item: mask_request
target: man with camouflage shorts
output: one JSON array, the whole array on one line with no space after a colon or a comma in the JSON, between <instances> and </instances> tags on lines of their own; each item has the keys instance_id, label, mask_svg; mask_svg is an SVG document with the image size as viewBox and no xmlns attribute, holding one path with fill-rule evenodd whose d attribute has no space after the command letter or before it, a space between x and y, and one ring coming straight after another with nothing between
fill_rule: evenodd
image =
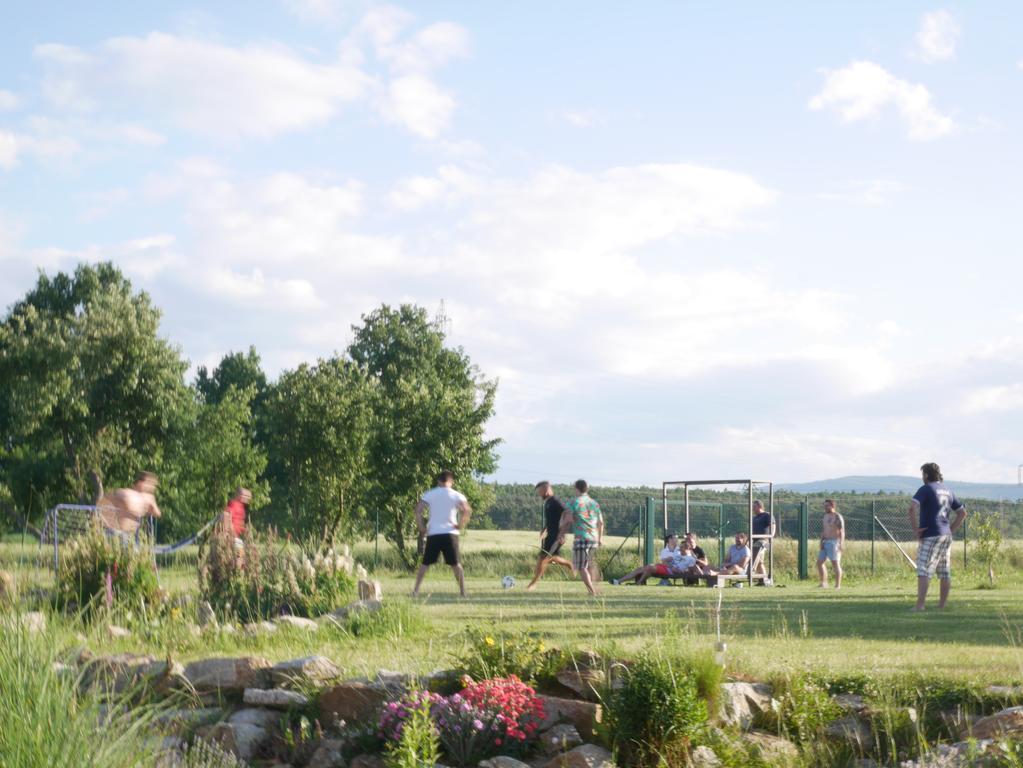
<instances>
[{"instance_id":1,"label":"man with camouflage shorts","mask_svg":"<svg viewBox=\"0 0 1023 768\"><path fill-rule=\"evenodd\" d=\"M921 466L922 477L925 484L914 495L908 511L909 523L920 541L917 558L918 594L914 611L923 611L931 577L936 574L940 582L939 610L945 607L951 587L950 568L952 536L965 519L966 509L951 490L944 486L940 467L934 463L928 463ZM950 524L948 515L952 510L958 513Z\"/></svg>"},{"instance_id":2,"label":"man with camouflage shorts","mask_svg":"<svg viewBox=\"0 0 1023 768\"><path fill-rule=\"evenodd\" d=\"M576 496L567 506L571 516L566 514L561 527L559 542L563 542L566 533L570 527L573 533L573 558L572 567L574 572L579 574L590 595L597 595L591 570L595 563L596 551L601 544L604 530L604 522L599 504L588 495L589 486L585 480L577 480L575 484Z\"/></svg>"}]
</instances>

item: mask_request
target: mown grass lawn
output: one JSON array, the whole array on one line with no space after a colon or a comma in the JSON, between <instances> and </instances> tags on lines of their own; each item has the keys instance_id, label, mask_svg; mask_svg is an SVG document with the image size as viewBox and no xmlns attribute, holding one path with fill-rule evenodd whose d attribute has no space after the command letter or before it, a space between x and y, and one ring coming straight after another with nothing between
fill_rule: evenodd
<instances>
[{"instance_id":1,"label":"mown grass lawn","mask_svg":"<svg viewBox=\"0 0 1023 768\"><path fill-rule=\"evenodd\" d=\"M291 630L258 637L224 633L195 637L187 630L188 608L179 618L148 627L136 610L113 618L133 626L133 638L110 641L103 626L52 617L64 630L68 647L83 642L99 652L127 651L169 654L184 660L201 656L257 653L275 660L318 653L336 660L348 674L372 674L378 670L425 671L448 666L463 647L466 627L481 626L496 632L535 632L555 645L592 648L631 656L645 648L659 648L671 653L713 649L719 597L721 637L727 644L727 666L732 673L759 679L796 670L812 670L835 676L864 673L890 677L914 671L966 682L1003 684L1023 681L1023 593L1017 580L1004 576L998 589L978 590L979 574L972 571L958 576L948 610L911 614L916 578L908 568L883 579L850 578L842 591L818 590L815 583L783 577L774 588L643 587L602 585L600 597L589 598L580 584L554 569L532 594L524 591L534 533L473 532L466 542L469 599L460 599L449 570L441 564L430 571L420 600L410 600L411 575L388 570L374 576L382 582L387 609L378 620L361 626L324 628L313 635ZM0 545L0 568L14 569L22 582L44 585L52 578L39 558L36 546ZM161 569L163 584L177 594L195 591L195 550ZM500 586L500 573L515 572L518 584L508 591ZM360 545L357 551L365 560L371 545Z\"/></svg>"}]
</instances>

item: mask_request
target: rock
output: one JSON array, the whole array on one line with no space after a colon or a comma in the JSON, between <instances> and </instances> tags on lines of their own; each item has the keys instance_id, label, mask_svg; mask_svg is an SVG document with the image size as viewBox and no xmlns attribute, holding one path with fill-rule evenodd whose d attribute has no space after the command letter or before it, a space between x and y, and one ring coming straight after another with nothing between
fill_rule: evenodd
<instances>
[{"instance_id":1,"label":"rock","mask_svg":"<svg viewBox=\"0 0 1023 768\"><path fill-rule=\"evenodd\" d=\"M215 743L223 749L234 754L241 760L250 761L258 756L264 747L268 746L271 740L271 735L268 730L259 726L247 723L220 723L198 731L200 737Z\"/></svg>"},{"instance_id":2,"label":"rock","mask_svg":"<svg viewBox=\"0 0 1023 768\"><path fill-rule=\"evenodd\" d=\"M289 627L302 630L316 632L319 628L317 622L311 619L294 616L286 615L275 618L274 623L279 626L285 627Z\"/></svg>"},{"instance_id":3,"label":"rock","mask_svg":"<svg viewBox=\"0 0 1023 768\"><path fill-rule=\"evenodd\" d=\"M425 690L444 695L448 695L457 691L462 687L459 681L460 674L454 670L435 670L421 678L420 683Z\"/></svg>"},{"instance_id":4,"label":"rock","mask_svg":"<svg viewBox=\"0 0 1023 768\"><path fill-rule=\"evenodd\" d=\"M260 657L239 657L237 658L213 658L196 661L187 665L184 670L184 675L191 686L200 692L217 691L241 694L247 688L258 688L267 687L266 683L269 675L270 661Z\"/></svg>"},{"instance_id":5,"label":"rock","mask_svg":"<svg viewBox=\"0 0 1023 768\"><path fill-rule=\"evenodd\" d=\"M542 733L538 739L545 754L552 755L565 752L581 745L583 741L576 727L570 724L559 724Z\"/></svg>"},{"instance_id":6,"label":"rock","mask_svg":"<svg viewBox=\"0 0 1023 768\"><path fill-rule=\"evenodd\" d=\"M218 623L215 613L211 605L208 601L200 601L196 608L196 617L197 623L200 628L217 627Z\"/></svg>"},{"instance_id":7,"label":"rock","mask_svg":"<svg viewBox=\"0 0 1023 768\"><path fill-rule=\"evenodd\" d=\"M689 756L689 764L690 768L720 768L721 764L721 760L710 747L701 745L695 748Z\"/></svg>"},{"instance_id":8,"label":"rock","mask_svg":"<svg viewBox=\"0 0 1023 768\"><path fill-rule=\"evenodd\" d=\"M365 612L374 613L382 609L382 601L378 600L359 600L337 609L321 617L321 620L332 621L336 622L345 620L358 613Z\"/></svg>"},{"instance_id":9,"label":"rock","mask_svg":"<svg viewBox=\"0 0 1023 768\"><path fill-rule=\"evenodd\" d=\"M270 671L271 680L278 685L285 685L299 683L311 683L315 684L333 681L340 677L341 671L332 661L322 656L315 655L281 662L273 666Z\"/></svg>"},{"instance_id":10,"label":"rock","mask_svg":"<svg viewBox=\"0 0 1023 768\"><path fill-rule=\"evenodd\" d=\"M545 764L545 768L615 768L610 751L593 744L584 744L554 758Z\"/></svg>"},{"instance_id":11,"label":"rock","mask_svg":"<svg viewBox=\"0 0 1023 768\"><path fill-rule=\"evenodd\" d=\"M254 725L268 730L272 730L280 725L282 715L278 712L256 707L251 707L239 710L235 712L228 718L228 722L232 724L239 724Z\"/></svg>"},{"instance_id":12,"label":"rock","mask_svg":"<svg viewBox=\"0 0 1023 768\"><path fill-rule=\"evenodd\" d=\"M404 691L407 687L411 677L399 672L388 670L379 670L376 676L376 682L393 691Z\"/></svg>"},{"instance_id":13,"label":"rock","mask_svg":"<svg viewBox=\"0 0 1023 768\"><path fill-rule=\"evenodd\" d=\"M1001 711L981 719L974 724L972 735L974 739L996 739L1006 735L1023 733L1023 706L1015 706Z\"/></svg>"},{"instance_id":14,"label":"rock","mask_svg":"<svg viewBox=\"0 0 1023 768\"><path fill-rule=\"evenodd\" d=\"M344 768L345 764L343 757L343 742L335 739L323 739L315 751L307 764L307 768Z\"/></svg>"},{"instance_id":15,"label":"rock","mask_svg":"<svg viewBox=\"0 0 1023 768\"><path fill-rule=\"evenodd\" d=\"M20 616L20 624L31 634L39 634L45 632L47 627L47 619L44 613L38 611L26 612Z\"/></svg>"},{"instance_id":16,"label":"rock","mask_svg":"<svg viewBox=\"0 0 1023 768\"><path fill-rule=\"evenodd\" d=\"M262 621L246 624L243 627L243 631L248 635L254 636L256 635L273 633L277 631L278 627L277 625L270 621Z\"/></svg>"},{"instance_id":17,"label":"rock","mask_svg":"<svg viewBox=\"0 0 1023 768\"><path fill-rule=\"evenodd\" d=\"M825 728L824 733L827 738L835 743L851 745L862 753L873 746L873 736L870 726L858 717L854 715L849 715L829 723Z\"/></svg>"},{"instance_id":18,"label":"rock","mask_svg":"<svg viewBox=\"0 0 1023 768\"><path fill-rule=\"evenodd\" d=\"M358 593L360 601L374 601L378 602L382 601L382 587L379 581L360 580L358 583Z\"/></svg>"},{"instance_id":19,"label":"rock","mask_svg":"<svg viewBox=\"0 0 1023 768\"><path fill-rule=\"evenodd\" d=\"M734 682L721 684L721 714L720 719L723 724L737 726L744 730L751 728L757 719L769 713L773 707L773 690L770 685L759 683Z\"/></svg>"},{"instance_id":20,"label":"rock","mask_svg":"<svg viewBox=\"0 0 1023 768\"><path fill-rule=\"evenodd\" d=\"M498 756L482 761L478 764L478 768L531 768L530 765L508 756ZM353 764L351 768L354 768L354 762Z\"/></svg>"},{"instance_id":21,"label":"rock","mask_svg":"<svg viewBox=\"0 0 1023 768\"><path fill-rule=\"evenodd\" d=\"M126 653L92 658L90 653L79 654L80 663L83 667L79 684L82 691L97 687L119 693L141 684L144 680L162 675L167 669L167 663L149 656Z\"/></svg>"},{"instance_id":22,"label":"rock","mask_svg":"<svg viewBox=\"0 0 1023 768\"><path fill-rule=\"evenodd\" d=\"M601 722L602 716L602 710L601 705L593 703L541 695L539 697L544 705L546 716L540 726L540 731L547 730L559 722L568 722L575 726L580 735L585 739L590 739L594 737L596 724Z\"/></svg>"},{"instance_id":23,"label":"rock","mask_svg":"<svg viewBox=\"0 0 1023 768\"><path fill-rule=\"evenodd\" d=\"M595 702L600 700L597 691L606 681L606 675L602 669L593 669L585 667L581 667L577 669L572 668L563 670L555 675L558 682L585 700Z\"/></svg>"},{"instance_id":24,"label":"rock","mask_svg":"<svg viewBox=\"0 0 1023 768\"><path fill-rule=\"evenodd\" d=\"M383 758L377 755L364 754L354 757L349 764L349 768L385 768L385 764ZM515 768L512 766L507 766L504 768Z\"/></svg>"},{"instance_id":25,"label":"rock","mask_svg":"<svg viewBox=\"0 0 1023 768\"><path fill-rule=\"evenodd\" d=\"M198 709L178 709L159 712L153 719L156 726L163 733L176 735L191 731L200 726L210 724L222 717L223 711L218 708L200 708Z\"/></svg>"},{"instance_id":26,"label":"rock","mask_svg":"<svg viewBox=\"0 0 1023 768\"><path fill-rule=\"evenodd\" d=\"M867 703L862 695L845 693L836 695L832 698L833 702L841 708L845 713L863 713L867 708Z\"/></svg>"},{"instance_id":27,"label":"rock","mask_svg":"<svg viewBox=\"0 0 1023 768\"><path fill-rule=\"evenodd\" d=\"M760 731L750 731L744 735L744 739L753 746L761 759L767 764L783 766L793 763L797 760L799 755L798 748L791 742L784 738Z\"/></svg>"},{"instance_id":28,"label":"rock","mask_svg":"<svg viewBox=\"0 0 1023 768\"><path fill-rule=\"evenodd\" d=\"M992 696L1007 698L1018 698L1023 696L1023 686L1010 686L990 685L985 688L985 693Z\"/></svg>"},{"instance_id":29,"label":"rock","mask_svg":"<svg viewBox=\"0 0 1023 768\"><path fill-rule=\"evenodd\" d=\"M318 703L325 725L333 720L339 720L351 723L365 721L376 716L380 708L388 699L387 691L383 687L358 682L351 681L341 683L321 693Z\"/></svg>"},{"instance_id":30,"label":"rock","mask_svg":"<svg viewBox=\"0 0 1023 768\"><path fill-rule=\"evenodd\" d=\"M276 709L288 709L294 707L302 707L308 704L309 700L307 696L297 692L281 689L262 689L246 688L243 695L243 702L252 706L265 707Z\"/></svg>"},{"instance_id":31,"label":"rock","mask_svg":"<svg viewBox=\"0 0 1023 768\"><path fill-rule=\"evenodd\" d=\"M112 639L121 639L131 637L131 631L123 627L115 625L109 625L106 627L108 636Z\"/></svg>"},{"instance_id":32,"label":"rock","mask_svg":"<svg viewBox=\"0 0 1023 768\"><path fill-rule=\"evenodd\" d=\"M17 587L14 575L7 571L0 571L0 607L8 607L14 605L17 600Z\"/></svg>"}]
</instances>

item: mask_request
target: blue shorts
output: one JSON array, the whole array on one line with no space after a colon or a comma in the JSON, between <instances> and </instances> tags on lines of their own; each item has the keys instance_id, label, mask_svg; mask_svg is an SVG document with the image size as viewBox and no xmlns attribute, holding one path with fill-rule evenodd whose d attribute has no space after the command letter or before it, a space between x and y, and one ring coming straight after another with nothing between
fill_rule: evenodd
<instances>
[{"instance_id":1,"label":"blue shorts","mask_svg":"<svg viewBox=\"0 0 1023 768\"><path fill-rule=\"evenodd\" d=\"M823 539L817 562L822 562L826 560L836 561L840 560L841 552L839 548L840 539Z\"/></svg>"}]
</instances>

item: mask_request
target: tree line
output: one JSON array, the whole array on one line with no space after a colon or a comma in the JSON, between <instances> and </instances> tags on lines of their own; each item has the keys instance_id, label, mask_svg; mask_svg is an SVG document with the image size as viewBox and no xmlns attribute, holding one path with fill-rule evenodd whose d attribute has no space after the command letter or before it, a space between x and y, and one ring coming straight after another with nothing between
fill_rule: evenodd
<instances>
[{"instance_id":1,"label":"tree line","mask_svg":"<svg viewBox=\"0 0 1023 768\"><path fill-rule=\"evenodd\" d=\"M496 381L486 379L461 349L446 346L443 320L414 305L381 306L362 317L345 352L282 372L274 382L267 377L256 349L227 354L213 370L200 366L193 381L185 381L189 365L179 348L159 334L160 310L112 264L79 265L72 274L39 275L36 285L9 309L0 326L0 503L9 529L38 525L45 511L58 503L91 502L105 488L127 485L141 469L160 475L161 539L186 536L219 512L236 486L250 487L259 519L295 536L341 535L348 538L372 534L378 525L408 565L415 559L413 506L440 468L452 469L476 509L488 509L493 493L479 479L495 470L497 440L486 437L485 426L494 411Z\"/></svg>"}]
</instances>

